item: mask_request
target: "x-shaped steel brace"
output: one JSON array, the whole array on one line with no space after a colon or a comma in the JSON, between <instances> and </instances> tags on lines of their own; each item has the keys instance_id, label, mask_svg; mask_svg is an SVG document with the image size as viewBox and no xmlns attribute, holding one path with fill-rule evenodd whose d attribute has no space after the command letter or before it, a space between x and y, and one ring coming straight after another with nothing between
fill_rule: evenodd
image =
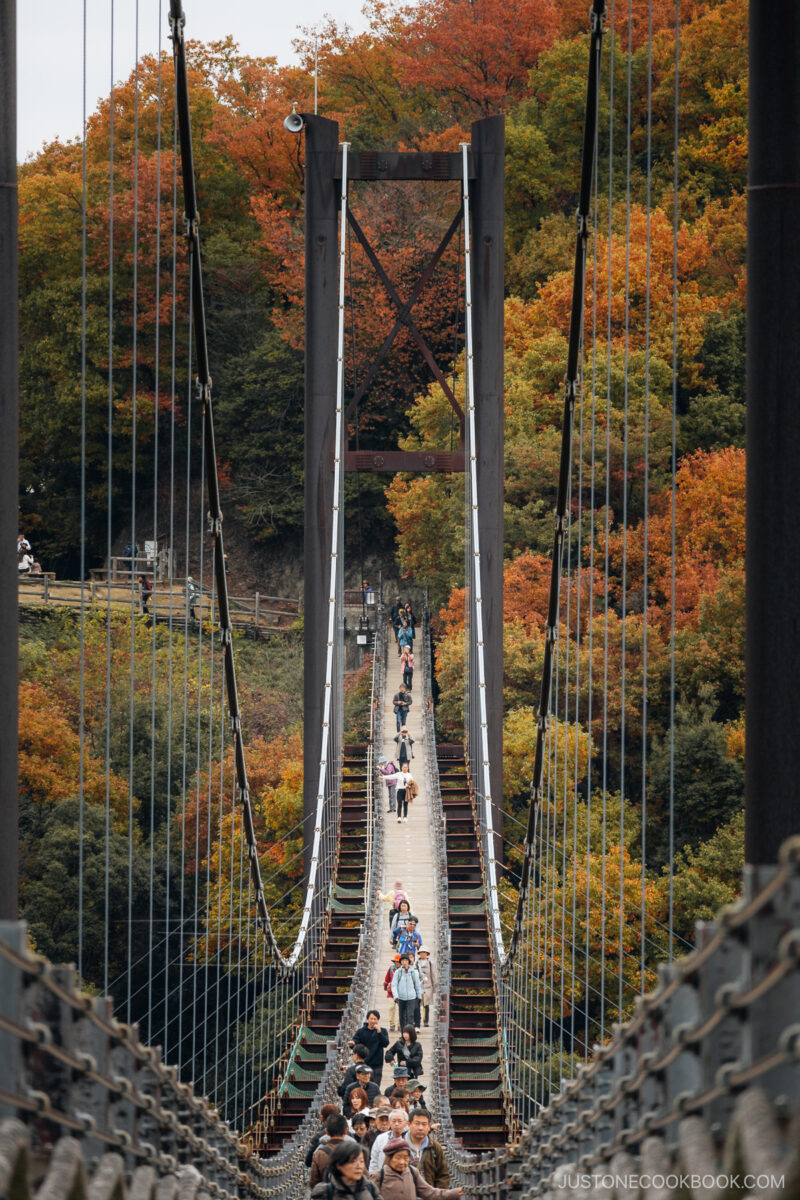
<instances>
[{"instance_id":1,"label":"x-shaped steel brace","mask_svg":"<svg viewBox=\"0 0 800 1200\"><path fill-rule=\"evenodd\" d=\"M397 317L391 330L378 351L361 384L351 400L346 411L346 420L351 420L359 403L371 386L383 361L401 329L405 326L420 350L434 377L441 387L458 419L462 438L464 433L464 413L443 373L436 362L430 349L411 317L411 311L432 276L435 269L461 222L463 212L459 209L427 266L417 282L408 300L404 303L391 282L352 210L348 208L347 215L349 223L397 311Z\"/></svg>"}]
</instances>

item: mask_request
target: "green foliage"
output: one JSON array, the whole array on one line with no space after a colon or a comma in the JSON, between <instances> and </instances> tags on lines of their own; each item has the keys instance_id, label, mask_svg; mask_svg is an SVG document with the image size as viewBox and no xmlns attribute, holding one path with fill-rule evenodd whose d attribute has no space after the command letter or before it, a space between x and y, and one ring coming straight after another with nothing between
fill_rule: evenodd
<instances>
[{"instance_id":1,"label":"green foliage","mask_svg":"<svg viewBox=\"0 0 800 1200\"><path fill-rule=\"evenodd\" d=\"M57 963L76 961L79 903L83 913L83 970L87 979L101 985L103 979L106 932L105 894L108 890L108 935L110 979L124 975L128 960L128 938L130 929L132 963L147 954L148 922L130 920L131 915L149 912L151 889L148 858L135 829L132 844L126 835L113 829L106 838L105 815L101 807L88 805L83 810L83 840L79 838L78 800L69 799L56 806L48 818L34 857L28 863L21 894L21 911L38 951ZM157 912L164 909L163 878L153 879L153 903ZM79 897L79 847L83 850L83 892Z\"/></svg>"},{"instance_id":2,"label":"green foliage","mask_svg":"<svg viewBox=\"0 0 800 1200\"><path fill-rule=\"evenodd\" d=\"M742 809L744 801L744 771L741 763L728 757L725 729L713 719L713 698L708 697L698 707L678 704L674 732L674 815L677 844L693 849L712 837L717 829ZM647 835L648 863L657 867L667 862L669 853L668 822L670 788L671 750L669 738L657 741L650 756L650 792Z\"/></svg>"},{"instance_id":3,"label":"green foliage","mask_svg":"<svg viewBox=\"0 0 800 1200\"><path fill-rule=\"evenodd\" d=\"M695 847L686 846L676 854L672 874L674 926L676 934L690 942L694 940L694 921L709 921L715 918L722 906L734 902L741 894L741 874L744 862L744 811L740 810L718 827L709 839ZM662 892L668 898L670 885L670 871L666 866L660 884Z\"/></svg>"}]
</instances>

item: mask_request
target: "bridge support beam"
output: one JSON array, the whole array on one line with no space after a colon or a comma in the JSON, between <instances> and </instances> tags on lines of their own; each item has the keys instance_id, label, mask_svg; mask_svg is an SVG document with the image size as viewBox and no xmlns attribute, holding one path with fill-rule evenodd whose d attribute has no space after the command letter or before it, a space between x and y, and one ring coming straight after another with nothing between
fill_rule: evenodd
<instances>
[{"instance_id":1,"label":"bridge support beam","mask_svg":"<svg viewBox=\"0 0 800 1200\"><path fill-rule=\"evenodd\" d=\"M504 319L504 194L505 130L504 117L494 116L473 123L471 133L475 178L471 185L473 252L473 335L474 341L477 468L480 503L480 527L486 696L489 725L489 747L496 859L502 860L503 640L504 395L503 379Z\"/></svg>"},{"instance_id":2,"label":"bridge support beam","mask_svg":"<svg viewBox=\"0 0 800 1200\"><path fill-rule=\"evenodd\" d=\"M800 7L792 0L750 5L747 359L746 746L746 860L753 865L775 863L782 840L800 831L800 740L797 733L798 683L800 676L800 416L800 182Z\"/></svg>"},{"instance_id":3,"label":"bridge support beam","mask_svg":"<svg viewBox=\"0 0 800 1200\"><path fill-rule=\"evenodd\" d=\"M305 113L305 346L305 458L304 629L304 865L307 877L311 855L320 765L327 640L328 594L330 578L336 393L338 310L338 192L335 178L339 140L338 122Z\"/></svg>"},{"instance_id":4,"label":"bridge support beam","mask_svg":"<svg viewBox=\"0 0 800 1200\"><path fill-rule=\"evenodd\" d=\"M18 906L18 839L17 708L18 667L17 637L18 583L16 563L10 549L15 546L18 527L18 300L16 102L16 0L0 0L0 546L4 547L0 559L0 920L15 920Z\"/></svg>"}]
</instances>

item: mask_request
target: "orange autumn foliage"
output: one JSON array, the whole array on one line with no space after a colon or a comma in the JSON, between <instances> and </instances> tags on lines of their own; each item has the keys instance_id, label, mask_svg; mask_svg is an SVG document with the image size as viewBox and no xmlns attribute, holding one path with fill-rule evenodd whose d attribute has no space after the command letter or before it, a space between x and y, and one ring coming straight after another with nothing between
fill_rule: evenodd
<instances>
[{"instance_id":1,"label":"orange autumn foliage","mask_svg":"<svg viewBox=\"0 0 800 1200\"><path fill-rule=\"evenodd\" d=\"M66 799L79 796L81 789L81 751L80 740L59 703L45 687L36 682L22 682L19 689L19 788L37 805L55 805ZM88 737L83 746L83 795L87 803L104 805L106 798L106 768L104 759L92 755ZM109 797L112 810L120 812L128 808L128 784L112 771L109 776Z\"/></svg>"},{"instance_id":2,"label":"orange autumn foliage","mask_svg":"<svg viewBox=\"0 0 800 1200\"><path fill-rule=\"evenodd\" d=\"M676 626L696 625L701 615L700 603L703 596L714 592L725 572L743 568L745 529L745 451L733 448L710 452L698 451L683 458L677 470L675 509L676 542L675 574ZM672 533L671 493L667 490L654 497L647 530L648 599L651 615L668 622L671 603ZM644 583L644 527L642 523L624 533L616 530L609 536L609 557L616 580L615 595L620 594L624 551L627 556L627 584L629 590L640 590ZM601 553L605 538L600 534Z\"/></svg>"}]
</instances>

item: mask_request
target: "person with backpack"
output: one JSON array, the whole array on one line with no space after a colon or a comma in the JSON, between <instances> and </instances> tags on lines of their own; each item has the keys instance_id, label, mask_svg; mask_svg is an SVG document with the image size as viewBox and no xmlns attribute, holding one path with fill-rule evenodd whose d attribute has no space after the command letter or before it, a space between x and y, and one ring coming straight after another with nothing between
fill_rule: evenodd
<instances>
[{"instance_id":1,"label":"person with backpack","mask_svg":"<svg viewBox=\"0 0 800 1200\"><path fill-rule=\"evenodd\" d=\"M364 1156L360 1146L350 1138L347 1118L342 1113L334 1113L326 1119L326 1130L327 1138L321 1139L320 1143L312 1158L309 1180L309 1186L313 1189L323 1178L330 1165L330 1159L335 1149L346 1140L357 1149L363 1160Z\"/></svg>"},{"instance_id":2,"label":"person with backpack","mask_svg":"<svg viewBox=\"0 0 800 1200\"><path fill-rule=\"evenodd\" d=\"M390 904L389 913L389 921L390 931L394 921L395 915L402 901L407 901L410 909L411 905L410 898L403 888L402 880L397 879L394 883L394 887L386 893L378 893L379 901Z\"/></svg>"},{"instance_id":3,"label":"person with backpack","mask_svg":"<svg viewBox=\"0 0 800 1200\"><path fill-rule=\"evenodd\" d=\"M401 955L407 953L416 957L422 944L421 936L417 930L417 918L410 913L404 929L397 938L397 950Z\"/></svg>"},{"instance_id":4,"label":"person with backpack","mask_svg":"<svg viewBox=\"0 0 800 1200\"><path fill-rule=\"evenodd\" d=\"M412 1109L409 1115L409 1129L405 1136L411 1151L411 1165L415 1166L431 1186L437 1188L449 1188L450 1176L443 1148L431 1133L431 1115L426 1107L420 1106Z\"/></svg>"},{"instance_id":5,"label":"person with backpack","mask_svg":"<svg viewBox=\"0 0 800 1200\"><path fill-rule=\"evenodd\" d=\"M394 1058L398 1064L404 1063L407 1067L411 1079L422 1073L423 1047L417 1038L417 1034L414 1026L409 1024L403 1027L401 1038L389 1047L385 1054L385 1062L390 1064Z\"/></svg>"},{"instance_id":6,"label":"person with backpack","mask_svg":"<svg viewBox=\"0 0 800 1200\"><path fill-rule=\"evenodd\" d=\"M305 1166L309 1169L311 1166L313 1156L323 1137L327 1137L326 1124L327 1118L339 1112L338 1107L332 1103L326 1103L321 1106L320 1115L321 1126L316 1133L312 1136L305 1158Z\"/></svg>"},{"instance_id":7,"label":"person with backpack","mask_svg":"<svg viewBox=\"0 0 800 1200\"><path fill-rule=\"evenodd\" d=\"M423 1200L456 1200L463 1195L463 1188L454 1189L431 1186L417 1168L411 1165L412 1150L405 1138L393 1138L387 1142L383 1150L385 1165L383 1169L371 1174L371 1179L378 1187L383 1200L414 1200L419 1197Z\"/></svg>"},{"instance_id":8,"label":"person with backpack","mask_svg":"<svg viewBox=\"0 0 800 1200\"><path fill-rule=\"evenodd\" d=\"M364 1152L361 1144L349 1137L337 1144L328 1157L326 1172L328 1177L312 1186L311 1197L315 1200L381 1200L380 1192L374 1183L368 1178Z\"/></svg>"},{"instance_id":9,"label":"person with backpack","mask_svg":"<svg viewBox=\"0 0 800 1200\"><path fill-rule=\"evenodd\" d=\"M411 914L409 901L406 899L401 900L397 909L394 914L390 929L392 945L395 946L398 939L404 930Z\"/></svg>"},{"instance_id":10,"label":"person with backpack","mask_svg":"<svg viewBox=\"0 0 800 1200\"><path fill-rule=\"evenodd\" d=\"M141 613L149 615L150 613L149 605L152 597L153 590L152 584L146 575L139 575L139 581L140 597Z\"/></svg>"},{"instance_id":11,"label":"person with backpack","mask_svg":"<svg viewBox=\"0 0 800 1200\"><path fill-rule=\"evenodd\" d=\"M414 1019L417 1003L421 1000L422 992L418 972L412 967L410 955L401 955L400 967L392 979L392 993L398 1002L399 1016L401 1028L407 1025L415 1025Z\"/></svg>"}]
</instances>

